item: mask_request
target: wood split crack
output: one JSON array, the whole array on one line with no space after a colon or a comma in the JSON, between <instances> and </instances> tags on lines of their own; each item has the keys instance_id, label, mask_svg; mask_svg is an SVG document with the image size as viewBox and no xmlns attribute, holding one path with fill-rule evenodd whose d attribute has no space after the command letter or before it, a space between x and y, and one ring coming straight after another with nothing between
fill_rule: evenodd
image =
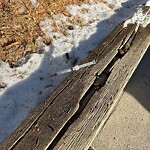
<instances>
[{"instance_id":1,"label":"wood split crack","mask_svg":"<svg viewBox=\"0 0 150 150\"><path fill-rule=\"evenodd\" d=\"M102 72L99 76L97 71L96 76L95 80L94 80L92 85L89 88L80 101L79 104L77 111L75 113L68 121L61 130L52 142L48 148L49 149L53 149L57 144L61 138L65 133L67 130L71 125L71 124L77 120L88 103L96 91L100 90L106 83L112 71L113 67L117 61L123 57L126 53L125 53L121 55L120 56L119 50L118 52L107 66ZM105 103L106 107L109 107L110 104L107 104L107 102Z\"/></svg>"},{"instance_id":2,"label":"wood split crack","mask_svg":"<svg viewBox=\"0 0 150 150\"><path fill-rule=\"evenodd\" d=\"M85 139L84 135L87 135L84 130L90 130L89 131L90 138L94 137L92 132L90 136L90 133L97 129L103 118L114 101L119 94L119 90L124 88L125 84L135 68L133 65L137 65L141 57L146 50L146 46L150 43L148 43L149 36L148 35L148 27L144 30L141 26L137 33L134 33L135 25L130 25L126 28L122 29L122 25L118 26L109 37L101 44L93 52L84 62L89 62L92 60L96 60L97 64L92 67L88 67L80 70L71 74L52 94L30 117L16 133L20 134L14 134L3 145L3 147L21 149L23 144L24 145L29 148L35 149L35 144L39 143L36 148L39 149L43 149L43 147L47 149L55 149L55 147L66 148L67 142L70 142L67 144L73 145L76 147L82 147L80 143L83 141L84 145L90 145L87 140L83 140ZM82 131L84 134L83 139L73 141L74 135L80 135ZM35 121L38 125L40 130L34 133L32 131ZM123 48L125 52L120 53L119 49ZM37 139L38 137L39 141L37 142L32 139ZM146 42L144 46L142 47L143 42ZM131 59L131 64L127 61ZM87 117L85 121L83 117ZM91 119L89 124L89 118ZM79 139L79 136L75 137ZM99 122L97 125L97 120Z\"/></svg>"},{"instance_id":3,"label":"wood split crack","mask_svg":"<svg viewBox=\"0 0 150 150\"><path fill-rule=\"evenodd\" d=\"M137 33L137 32L134 31L130 36L126 36L125 39L126 40L122 42L124 42L121 46L118 51L119 51L120 55L124 55L130 48L134 40Z\"/></svg>"},{"instance_id":4,"label":"wood split crack","mask_svg":"<svg viewBox=\"0 0 150 150\"><path fill-rule=\"evenodd\" d=\"M54 133L55 130L51 125L47 124L47 125Z\"/></svg>"}]
</instances>

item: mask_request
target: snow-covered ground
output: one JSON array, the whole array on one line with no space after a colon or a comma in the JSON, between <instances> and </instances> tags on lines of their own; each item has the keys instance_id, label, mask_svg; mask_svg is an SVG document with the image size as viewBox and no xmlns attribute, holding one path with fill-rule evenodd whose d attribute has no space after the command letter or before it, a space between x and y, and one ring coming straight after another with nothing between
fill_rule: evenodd
<instances>
[{"instance_id":1,"label":"snow-covered ground","mask_svg":"<svg viewBox=\"0 0 150 150\"><path fill-rule=\"evenodd\" d=\"M43 44L42 48L41 48L39 53L29 55L25 58L22 58L20 66L16 68L10 68L9 65L1 61L0 62L0 143L11 134L23 121L38 104L43 100L69 75L68 73L60 75L50 77L48 76L52 75L57 72L81 63L100 42L114 29L119 22L121 22L131 16L132 16L138 6L146 2L148 0L106 0L108 3L96 3L92 2L89 4L75 5L71 5L67 7L67 11L71 14L71 17L64 16L60 14L53 17L53 19L47 18L43 18L40 24L42 30L46 35L52 39L51 45L47 46ZM36 0L32 0L34 6L36 6ZM58 33L55 28L59 29ZM107 4L111 4L112 8ZM40 38L38 41L40 42Z\"/></svg>"}]
</instances>

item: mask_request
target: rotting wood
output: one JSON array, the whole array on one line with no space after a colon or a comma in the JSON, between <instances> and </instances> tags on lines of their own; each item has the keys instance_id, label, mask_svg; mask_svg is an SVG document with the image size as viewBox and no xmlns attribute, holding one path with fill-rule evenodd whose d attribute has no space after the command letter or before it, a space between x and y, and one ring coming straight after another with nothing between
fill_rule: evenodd
<instances>
[{"instance_id":1,"label":"rotting wood","mask_svg":"<svg viewBox=\"0 0 150 150\"><path fill-rule=\"evenodd\" d=\"M120 46L122 42L127 36L126 34L132 34L134 27L132 24L129 28L125 29L122 28L122 23L101 43L84 62L88 62L94 59L96 60L97 64L91 67L84 68L76 72L71 75L52 93L49 98L34 111L25 121L7 140L3 142L1 149L8 149L12 148L20 143L25 140L25 136L30 141L26 143L26 147L34 148L37 142L32 140L40 138L39 139L40 146L47 147L53 140L66 123L73 115L78 109L79 102L88 89L92 84L95 79L95 73L102 72L107 65L113 58L117 54L117 50ZM39 130L33 133L32 129L35 125L38 126ZM47 119L46 125L42 119L42 118ZM51 126L54 130L50 130L49 126Z\"/></svg>"},{"instance_id":2,"label":"rotting wood","mask_svg":"<svg viewBox=\"0 0 150 150\"><path fill-rule=\"evenodd\" d=\"M126 28L123 29L123 24L120 24L92 53L84 62L85 63L93 60L94 59L96 60L97 64L91 67L83 68L79 71L75 72L71 75L50 95L48 99L37 108L35 110L15 132L5 141L3 143L0 147L0 149L39 149L39 150L47 148L59 135L60 132L73 115L80 109L79 105L83 99L93 83L95 82L96 74L100 75L104 71L106 67L112 60L118 52L118 50L124 41L126 41L133 33L136 25L130 25ZM85 102L85 104L82 103L86 109L83 109L80 117L85 115L85 111L88 106L95 95L102 94L94 91L91 95L87 95L90 97L90 101ZM117 89L110 90L109 86L112 85L107 82L107 84L99 90L101 91L103 88L106 93L114 94L112 93ZM87 135L87 141L83 143L88 146L93 136L94 138L96 129L90 134L89 138ZM105 103L101 113L101 115L105 115L108 110L107 106L111 104L112 100L106 105ZM141 57L147 49L145 49L135 57ZM64 139L63 137L58 143L56 147L60 148L59 147L59 143ZM137 58L132 67L138 63ZM73 126L69 126L71 127L65 132L70 134L69 129ZM61 142L60 147L61 147L66 149L65 145L61 145ZM114 73L112 72L109 78L110 80ZM76 125L76 121L75 119L72 125L75 123ZM127 55L122 58L123 61ZM130 60L128 57L125 61ZM115 68L118 66L115 63ZM72 142L70 141L71 135L68 141ZM128 77L132 74L129 73ZM145 37L147 39L147 33ZM75 143L69 143L73 145ZM143 39L142 35L140 38ZM98 123L96 127L98 128ZM108 89L105 88L108 87ZM80 110L79 113L80 116Z\"/></svg>"},{"instance_id":3,"label":"rotting wood","mask_svg":"<svg viewBox=\"0 0 150 150\"><path fill-rule=\"evenodd\" d=\"M118 98L122 92L126 84L133 73L144 54L148 48L150 44L150 35L149 33L150 29L150 25L148 25L147 28L142 28L141 26L130 48L128 53L118 61L116 63L105 85L101 89L94 93L94 94L85 108L81 114L75 122L73 122L61 138L54 148L54 150L77 150L75 149L83 150L87 150L97 134L100 130L102 126L102 122L105 118L111 106L112 104L113 106L114 101L118 101Z\"/></svg>"}]
</instances>

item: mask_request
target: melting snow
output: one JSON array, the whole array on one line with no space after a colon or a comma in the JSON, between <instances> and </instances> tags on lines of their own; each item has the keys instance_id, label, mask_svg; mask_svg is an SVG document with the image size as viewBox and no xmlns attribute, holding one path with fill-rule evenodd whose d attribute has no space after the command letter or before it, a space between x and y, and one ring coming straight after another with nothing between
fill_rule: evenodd
<instances>
[{"instance_id":1,"label":"melting snow","mask_svg":"<svg viewBox=\"0 0 150 150\"><path fill-rule=\"evenodd\" d=\"M49 77L51 75L62 70L72 67L81 63L89 54L114 28L120 22L124 20L133 15L136 9L140 5L147 1L145 0L105 0L109 3L114 4L115 7L112 10L107 4L101 3L94 4L96 3L92 2L91 4L75 5L71 5L66 8L71 15L70 20L69 21L67 17L60 14L53 17L53 19L47 18L43 18L40 25L42 30L46 35L48 37L52 38L52 44L49 46L43 45L39 54L33 54L29 55L21 60L22 63L23 64L16 68L10 68L8 64L0 61L0 114L0 143L6 138L17 128L36 106L50 94L69 74L62 74L58 76ZM36 0L32 0L32 3L35 7L36 3ZM55 29L56 26L59 31L58 33Z\"/></svg>"}]
</instances>

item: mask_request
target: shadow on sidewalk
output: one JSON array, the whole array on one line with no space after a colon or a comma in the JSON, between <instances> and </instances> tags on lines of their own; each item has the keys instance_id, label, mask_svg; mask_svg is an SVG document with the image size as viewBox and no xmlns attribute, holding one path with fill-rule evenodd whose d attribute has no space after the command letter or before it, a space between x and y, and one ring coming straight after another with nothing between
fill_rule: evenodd
<instances>
[{"instance_id":1,"label":"shadow on sidewalk","mask_svg":"<svg viewBox=\"0 0 150 150\"><path fill-rule=\"evenodd\" d=\"M129 93L130 95L134 96L141 105L150 112L150 46L149 48L141 61L141 62L135 71L132 77L128 83L125 89L125 91Z\"/></svg>"}]
</instances>

